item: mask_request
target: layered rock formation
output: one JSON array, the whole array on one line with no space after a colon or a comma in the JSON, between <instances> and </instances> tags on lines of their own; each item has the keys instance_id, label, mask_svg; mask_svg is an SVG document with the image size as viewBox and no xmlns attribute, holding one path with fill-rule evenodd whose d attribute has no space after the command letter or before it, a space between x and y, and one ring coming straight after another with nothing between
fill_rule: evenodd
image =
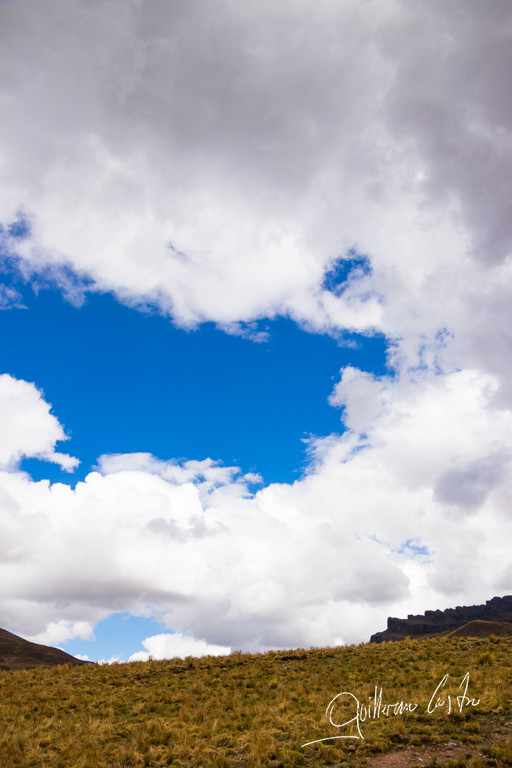
<instances>
[{"instance_id":1,"label":"layered rock formation","mask_svg":"<svg viewBox=\"0 0 512 768\"><path fill-rule=\"evenodd\" d=\"M370 642L377 643L392 640L401 640L408 636L414 637L436 635L454 630L474 620L502 622L512 622L512 595L500 597L494 597L483 605L457 607L444 610L428 610L422 615L410 615L405 619L390 617L387 622L387 629L371 636Z\"/></svg>"}]
</instances>

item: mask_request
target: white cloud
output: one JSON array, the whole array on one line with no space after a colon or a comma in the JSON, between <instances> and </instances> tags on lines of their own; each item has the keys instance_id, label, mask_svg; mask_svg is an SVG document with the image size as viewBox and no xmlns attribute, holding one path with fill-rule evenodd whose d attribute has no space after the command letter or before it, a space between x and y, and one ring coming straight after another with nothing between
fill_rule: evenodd
<instances>
[{"instance_id":1,"label":"white cloud","mask_svg":"<svg viewBox=\"0 0 512 768\"><path fill-rule=\"evenodd\" d=\"M201 492L208 492L217 487L230 485L243 495L247 493L246 483L261 483L261 477L255 473L241 474L239 468L222 466L220 462L209 459L199 460L189 460L181 462L174 460L163 461L147 453L133 453L131 454L110 454L101 456L98 461L99 471L103 474L110 474L120 472L142 472L159 476L175 485L182 485L186 483L196 482Z\"/></svg>"},{"instance_id":2,"label":"white cloud","mask_svg":"<svg viewBox=\"0 0 512 768\"><path fill-rule=\"evenodd\" d=\"M100 469L72 488L60 483L34 482L25 474L14 471L0 473L2 513L0 544L0 579L10 587L0 606L13 631L61 642L68 636L83 634L91 624L116 611L151 614L178 633L172 644L182 635L203 639L206 646L258 650L363 641L385 625L386 616L485 600L493 594L512 591L508 566L512 412L495 404L496 381L476 371L461 371L447 376L419 374L414 382L398 379L386 386L386 406L368 425L363 437L353 431L316 442L310 474L292 484L272 484L253 494L236 468L221 468L209 460L180 464L141 454L101 458ZM177 650L160 641L149 642L144 652L155 656Z\"/></svg>"},{"instance_id":3,"label":"white cloud","mask_svg":"<svg viewBox=\"0 0 512 768\"><path fill-rule=\"evenodd\" d=\"M151 610L171 628L212 645L255 649L363 640L384 625L386 616L480 600L512 590L509 565L512 372L510 319L512 218L508 215L512 166L509 4L501 0L421 3L416 0L246 2L216 2L19 0L0 5L0 63L5 73L0 93L5 109L0 148L0 221L7 224L23 209L31 216L31 237L6 241L24 277L56 282L77 303L91 278L91 290L111 291L128 304L152 304L184 326L211 319L230 332L251 334L253 320L285 313L309 329L381 331L390 340L393 377L380 379L346 368L331 397L349 429L343 436L312 441L310 474L291 485L275 484L251 494L252 478L212 460L181 463L143 453L100 457L98 469L75 487L33 481L15 470L21 456L40 456L71 469L77 461L54 451L65 433L33 384L0 377L0 415L1 581L11 587L0 608L12 627L32 635L96 621L116 610ZM322 288L325 271L354 244L371 264L338 292ZM416 555L412 541L428 553Z\"/></svg>"},{"instance_id":4,"label":"white cloud","mask_svg":"<svg viewBox=\"0 0 512 768\"><path fill-rule=\"evenodd\" d=\"M15 308L24 309L22 298L18 291L12 287L0 284L0 310L3 310Z\"/></svg>"},{"instance_id":5,"label":"white cloud","mask_svg":"<svg viewBox=\"0 0 512 768\"><path fill-rule=\"evenodd\" d=\"M395 362L405 367L419 364L487 369L503 382L502 397L512 398L508 326L502 308L510 304L510 247L511 111L506 96L511 66L507 3L458 3L380 2L247 2L235 12L230 2L179 4L162 1L114 0L108 3L54 0L20 0L0 6L0 59L6 73L1 97L9 104L2 127L0 221L11 222L20 206L31 215L32 237L15 243L25 275L40 271L60 282L72 300L79 301L83 287L69 287L69 268L129 303L152 303L184 326L210 319L235 332L258 317L288 314L311 329L381 330L397 342ZM374 273L354 279L340 297L321 288L325 270L353 244L369 256ZM442 356L436 341L444 328L449 332Z\"/></svg>"},{"instance_id":6,"label":"white cloud","mask_svg":"<svg viewBox=\"0 0 512 768\"><path fill-rule=\"evenodd\" d=\"M60 620L48 623L44 631L36 635L28 636L25 638L32 642L46 645L55 646L72 639L79 638L86 640L91 640L94 636L92 625L86 621L77 621Z\"/></svg>"},{"instance_id":7,"label":"white cloud","mask_svg":"<svg viewBox=\"0 0 512 768\"><path fill-rule=\"evenodd\" d=\"M178 633L163 633L145 639L141 642L147 650L134 653L130 656L129 661L146 661L152 658L156 660L169 659L178 657L183 658L190 656L205 656L210 655L217 656L231 654L231 649L228 647L210 644L200 639Z\"/></svg>"},{"instance_id":8,"label":"white cloud","mask_svg":"<svg viewBox=\"0 0 512 768\"><path fill-rule=\"evenodd\" d=\"M33 384L15 378L3 373L0 377L0 421L2 425L0 432L0 468L15 466L22 457L36 457L58 464L67 471L72 471L79 463L76 458L55 451L55 444L67 438L57 418L51 414L51 406L45 402L41 394Z\"/></svg>"},{"instance_id":9,"label":"white cloud","mask_svg":"<svg viewBox=\"0 0 512 768\"><path fill-rule=\"evenodd\" d=\"M341 377L329 399L330 405L343 407L342 421L350 429L359 433L363 432L379 414L382 406L382 399L385 382L371 374L347 366L341 373Z\"/></svg>"}]
</instances>

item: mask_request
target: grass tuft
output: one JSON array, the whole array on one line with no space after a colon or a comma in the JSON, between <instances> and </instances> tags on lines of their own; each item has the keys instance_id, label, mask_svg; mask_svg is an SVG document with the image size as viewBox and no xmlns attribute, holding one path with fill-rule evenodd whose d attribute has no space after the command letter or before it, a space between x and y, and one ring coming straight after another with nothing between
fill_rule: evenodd
<instances>
[{"instance_id":1,"label":"grass tuft","mask_svg":"<svg viewBox=\"0 0 512 768\"><path fill-rule=\"evenodd\" d=\"M389 750L430 749L453 742L477 746L492 731L512 718L512 637L502 637L497 644L491 639L456 637L330 648L250 654L236 653L226 657L140 662L102 666L65 666L0 672L0 767L5 768L117 768L201 766L205 768L320 768L343 765L358 768ZM305 742L341 735L325 716L326 707L341 692L351 692L367 709L365 720L359 723L364 739L333 739L302 747ZM512 767L512 746L506 744L490 747L484 755L451 762L450 768ZM352 700L340 697L332 710L333 722L344 723L355 714ZM466 697L479 705L467 704L458 712L457 696L461 697L461 682L466 672L470 674ZM382 688L382 705L389 705L387 715L371 716L376 689ZM400 707L399 703L418 703L414 712ZM450 676L434 695L445 674Z\"/></svg>"}]
</instances>

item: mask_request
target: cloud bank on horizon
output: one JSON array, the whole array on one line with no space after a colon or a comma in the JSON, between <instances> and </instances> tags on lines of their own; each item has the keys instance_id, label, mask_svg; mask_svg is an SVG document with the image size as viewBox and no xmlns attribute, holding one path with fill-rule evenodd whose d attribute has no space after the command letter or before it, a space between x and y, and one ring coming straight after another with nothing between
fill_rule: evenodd
<instances>
[{"instance_id":1,"label":"cloud bank on horizon","mask_svg":"<svg viewBox=\"0 0 512 768\"><path fill-rule=\"evenodd\" d=\"M308 471L293 484L273 483L254 493L252 475L222 464L223 456L182 461L145 452L99 456L97 469L75 486L34 480L19 469L21 456L43 457L71 471L79 461L55 449L66 434L36 385L5 374L0 377L0 574L9 589L0 600L3 621L42 641L88 635L94 622L114 611L151 612L169 628L194 635L189 647L255 650L361 641L380 628L387 616L481 600L511 591L510 524L512 433L511 291L512 281L512 107L508 95L512 64L512 16L506 0L350 1L216 2L8 0L0 5L0 102L2 106L0 215L4 271L34 286L55 285L77 306L91 292L108 292L135 309L153 308L184 329L209 321L229 333L255 335L258 320L286 315L310 333L386 335L390 375L346 367L332 390L330 405L341 408L341 433L311 440ZM327 278L357 252L366 260L337 285ZM7 280L0 290L1 309L20 308L20 296ZM144 647L164 654L165 641L154 639Z\"/></svg>"}]
</instances>

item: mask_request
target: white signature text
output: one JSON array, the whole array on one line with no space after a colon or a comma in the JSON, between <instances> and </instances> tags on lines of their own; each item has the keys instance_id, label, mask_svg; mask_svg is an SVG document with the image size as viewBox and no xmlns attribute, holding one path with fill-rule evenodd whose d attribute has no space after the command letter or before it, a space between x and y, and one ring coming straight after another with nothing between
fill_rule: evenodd
<instances>
[{"instance_id":1,"label":"white signature text","mask_svg":"<svg viewBox=\"0 0 512 768\"><path fill-rule=\"evenodd\" d=\"M395 716L415 712L418 707L418 703L403 700L387 703L383 700L383 690L375 685L374 692L367 704L361 703L355 695L349 692L338 693L330 702L326 710L326 715L331 725L340 731L343 729L347 732L304 743L303 747L316 743L336 739L364 739L361 728L361 724L371 720L376 720L382 717ZM467 672L458 686L462 691L460 695L454 696L445 690L450 675L445 675L436 687L426 707L425 713L431 714L438 710L448 715L455 711L461 712L467 707L476 707L481 701L468 696L469 678L469 672ZM340 723L336 722L335 709L341 705L350 706L350 718Z\"/></svg>"}]
</instances>

